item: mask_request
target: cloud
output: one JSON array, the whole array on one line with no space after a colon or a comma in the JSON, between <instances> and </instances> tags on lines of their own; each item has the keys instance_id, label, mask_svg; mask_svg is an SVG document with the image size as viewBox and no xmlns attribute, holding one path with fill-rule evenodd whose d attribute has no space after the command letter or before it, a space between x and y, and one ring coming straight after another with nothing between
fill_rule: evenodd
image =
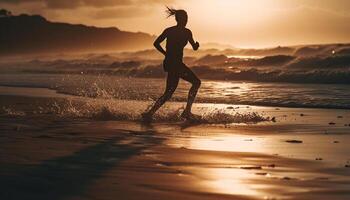
<instances>
[{"instance_id":1,"label":"cloud","mask_svg":"<svg viewBox=\"0 0 350 200\"><path fill-rule=\"evenodd\" d=\"M71 9L81 7L94 7L98 8L114 6L129 5L133 3L133 1L131 0L117 0L119 1L111 0L77 0L73 1L69 0L45 0L45 2L48 8L59 9Z\"/></svg>"},{"instance_id":2,"label":"cloud","mask_svg":"<svg viewBox=\"0 0 350 200\"><path fill-rule=\"evenodd\" d=\"M34 2L44 4L47 8L52 9L74 9L82 7L87 7L102 8L109 7L134 5L143 6L159 4L159 5L163 4L167 4L175 2L175 0L72 0L18 0L0 0L0 3L13 4L23 4L32 3Z\"/></svg>"},{"instance_id":3,"label":"cloud","mask_svg":"<svg viewBox=\"0 0 350 200\"><path fill-rule=\"evenodd\" d=\"M134 8L126 7L121 7L123 8L115 7L117 8L112 8L100 9L91 17L94 17L96 19L102 19L100 20L106 19L125 18L135 18L139 16L144 16L149 14L149 10L143 7L132 7Z\"/></svg>"},{"instance_id":4,"label":"cloud","mask_svg":"<svg viewBox=\"0 0 350 200\"><path fill-rule=\"evenodd\" d=\"M0 3L9 3L14 4L23 3L38 2L42 0L0 0Z\"/></svg>"}]
</instances>

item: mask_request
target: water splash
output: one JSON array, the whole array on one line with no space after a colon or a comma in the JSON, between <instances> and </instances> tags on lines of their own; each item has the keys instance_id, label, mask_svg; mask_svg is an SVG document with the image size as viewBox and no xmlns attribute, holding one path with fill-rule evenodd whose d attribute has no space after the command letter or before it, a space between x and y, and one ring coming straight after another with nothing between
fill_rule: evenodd
<instances>
[{"instance_id":1,"label":"water splash","mask_svg":"<svg viewBox=\"0 0 350 200\"><path fill-rule=\"evenodd\" d=\"M237 112L233 113L227 113L222 110L218 110L215 112L208 113L202 117L205 123L212 124L221 124L240 123L257 123L265 121L271 121L269 117L265 117L256 112L241 113Z\"/></svg>"},{"instance_id":2,"label":"water splash","mask_svg":"<svg viewBox=\"0 0 350 200\"><path fill-rule=\"evenodd\" d=\"M20 111L10 107L2 107L1 111L0 113L1 113L7 116L14 117L21 117L26 116L26 113L24 111Z\"/></svg>"},{"instance_id":3,"label":"water splash","mask_svg":"<svg viewBox=\"0 0 350 200\"><path fill-rule=\"evenodd\" d=\"M141 121L141 113L152 103L148 101L135 101L125 100L80 98L82 99L68 99L61 101L55 101L51 104L39 105L32 107L25 112L14 108L3 108L2 111L5 115L18 117L22 116L41 115L49 115L65 119L80 119L103 120L134 121ZM213 109L211 104L204 107L194 107L194 112L202 117L195 123L208 124L220 124L243 123L257 123L265 121L270 121L270 118L261 115L255 112L251 112L241 113L225 109ZM171 123L175 123L185 121L180 117L184 108L178 103L170 103L154 115L154 122Z\"/></svg>"}]
</instances>

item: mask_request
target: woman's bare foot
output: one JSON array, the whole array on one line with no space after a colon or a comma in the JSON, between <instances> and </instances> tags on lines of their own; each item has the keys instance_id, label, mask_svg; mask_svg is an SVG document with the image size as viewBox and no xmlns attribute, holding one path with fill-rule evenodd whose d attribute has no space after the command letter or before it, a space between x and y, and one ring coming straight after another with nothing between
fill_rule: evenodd
<instances>
[{"instance_id":1,"label":"woman's bare foot","mask_svg":"<svg viewBox=\"0 0 350 200\"><path fill-rule=\"evenodd\" d=\"M151 114L147 112L143 113L141 115L142 122L148 123L152 122L152 116L153 118L152 114Z\"/></svg>"},{"instance_id":2,"label":"woman's bare foot","mask_svg":"<svg viewBox=\"0 0 350 200\"><path fill-rule=\"evenodd\" d=\"M188 120L192 120L197 121L201 119L202 117L198 115L196 115L190 112L184 112L181 114L181 118Z\"/></svg>"}]
</instances>

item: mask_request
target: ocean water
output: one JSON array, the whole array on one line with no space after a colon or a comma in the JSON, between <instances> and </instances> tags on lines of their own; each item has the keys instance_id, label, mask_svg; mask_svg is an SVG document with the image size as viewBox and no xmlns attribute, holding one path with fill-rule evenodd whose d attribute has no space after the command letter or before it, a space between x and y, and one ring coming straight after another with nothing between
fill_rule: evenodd
<instances>
[{"instance_id":1,"label":"ocean water","mask_svg":"<svg viewBox=\"0 0 350 200\"><path fill-rule=\"evenodd\" d=\"M283 83L267 83L232 81L223 81L203 80L201 88L198 95L197 102L206 103L217 103L253 105L267 106L286 107L315 108L329 108L350 109L350 85L322 84L305 84ZM163 93L165 85L165 79L161 78L132 78L112 76L84 75L86 74L74 75L50 74L0 74L0 85L5 86L38 87L54 89L59 93L95 98L106 98L136 100L154 100ZM184 102L187 98L187 93L191 84L181 81L171 101Z\"/></svg>"}]
</instances>

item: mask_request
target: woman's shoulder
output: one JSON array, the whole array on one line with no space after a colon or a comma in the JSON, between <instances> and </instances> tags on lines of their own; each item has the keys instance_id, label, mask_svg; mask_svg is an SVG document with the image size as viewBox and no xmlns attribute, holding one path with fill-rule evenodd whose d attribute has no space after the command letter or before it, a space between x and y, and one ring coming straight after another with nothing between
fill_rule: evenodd
<instances>
[{"instance_id":1,"label":"woman's shoulder","mask_svg":"<svg viewBox=\"0 0 350 200\"><path fill-rule=\"evenodd\" d=\"M166 28L164 31L164 33L168 34L170 33L177 34L181 32L184 32L188 34L189 35L193 34L192 33L190 29L186 28L180 28L177 26L173 26Z\"/></svg>"},{"instance_id":2,"label":"woman's shoulder","mask_svg":"<svg viewBox=\"0 0 350 200\"><path fill-rule=\"evenodd\" d=\"M192 37L192 31L190 29L186 28L185 29L185 30L188 36L191 37Z\"/></svg>"},{"instance_id":3,"label":"woman's shoulder","mask_svg":"<svg viewBox=\"0 0 350 200\"><path fill-rule=\"evenodd\" d=\"M169 32L172 32L173 28L174 27L169 27L164 29L162 34L166 34L165 35L169 34Z\"/></svg>"},{"instance_id":4,"label":"woman's shoulder","mask_svg":"<svg viewBox=\"0 0 350 200\"><path fill-rule=\"evenodd\" d=\"M186 32L187 32L191 34L192 34L192 31L190 29L186 28L185 27Z\"/></svg>"},{"instance_id":5,"label":"woman's shoulder","mask_svg":"<svg viewBox=\"0 0 350 200\"><path fill-rule=\"evenodd\" d=\"M177 29L176 28L176 26L172 26L167 28L163 31L169 31Z\"/></svg>"}]
</instances>

